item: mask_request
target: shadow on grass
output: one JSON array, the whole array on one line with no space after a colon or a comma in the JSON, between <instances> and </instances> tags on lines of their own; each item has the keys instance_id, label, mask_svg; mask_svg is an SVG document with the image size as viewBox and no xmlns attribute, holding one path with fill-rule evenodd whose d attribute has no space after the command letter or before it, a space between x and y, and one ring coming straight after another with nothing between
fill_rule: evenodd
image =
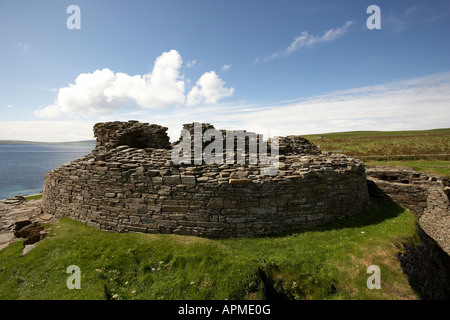
<instances>
[{"instance_id":1,"label":"shadow on grass","mask_svg":"<svg viewBox=\"0 0 450 320\"><path fill-rule=\"evenodd\" d=\"M409 284L419 295L422 300L450 300L450 258L446 252L441 249L437 243L418 225L418 235L421 241L421 245L405 245L405 250L397 255L401 263L402 270L408 277Z\"/></svg>"},{"instance_id":2,"label":"shadow on grass","mask_svg":"<svg viewBox=\"0 0 450 320\"><path fill-rule=\"evenodd\" d=\"M269 236L275 238L288 236L294 234L301 234L307 232L319 232L343 229L344 228L358 228L370 225L378 224L386 220L394 218L403 213L406 209L394 202L388 198L370 197L370 205L368 209L356 215L350 216L346 216L337 220L333 221L314 227L307 228L307 227L294 228L289 231L270 235ZM267 235L259 237L269 237Z\"/></svg>"}]
</instances>

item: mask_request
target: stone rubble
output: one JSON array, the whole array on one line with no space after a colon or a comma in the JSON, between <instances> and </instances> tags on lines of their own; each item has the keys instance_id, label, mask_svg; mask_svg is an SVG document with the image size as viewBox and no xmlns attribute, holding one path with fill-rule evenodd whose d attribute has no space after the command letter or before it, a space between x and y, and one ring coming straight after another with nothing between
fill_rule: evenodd
<instances>
[{"instance_id":1,"label":"stone rubble","mask_svg":"<svg viewBox=\"0 0 450 320\"><path fill-rule=\"evenodd\" d=\"M42 201L40 200L35 200L25 201L25 197L20 197L21 201L16 202L6 201L0 202L0 250L4 248L14 241L24 240L24 246L36 243L42 239L47 235L47 232L42 225L44 223L49 223L56 220L52 215L42 213L41 205ZM14 197L15 199L19 197Z\"/></svg>"}]
</instances>

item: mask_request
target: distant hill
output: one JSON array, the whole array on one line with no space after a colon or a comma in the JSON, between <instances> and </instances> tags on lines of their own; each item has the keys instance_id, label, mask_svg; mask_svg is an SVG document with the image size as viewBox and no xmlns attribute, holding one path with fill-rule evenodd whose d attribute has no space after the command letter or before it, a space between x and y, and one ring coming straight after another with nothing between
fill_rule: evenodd
<instances>
[{"instance_id":1,"label":"distant hill","mask_svg":"<svg viewBox=\"0 0 450 320\"><path fill-rule=\"evenodd\" d=\"M443 129L420 130L398 131L359 131L339 132L318 134L302 135L308 139L327 138L352 138L375 137L400 136L406 136L429 135L445 135L450 134L450 128L441 128Z\"/></svg>"},{"instance_id":2,"label":"distant hill","mask_svg":"<svg viewBox=\"0 0 450 320\"><path fill-rule=\"evenodd\" d=\"M0 145L95 145L97 141L93 140L89 140L70 142L42 142L32 141L12 140L0 140Z\"/></svg>"},{"instance_id":3,"label":"distant hill","mask_svg":"<svg viewBox=\"0 0 450 320\"><path fill-rule=\"evenodd\" d=\"M366 160L400 161L401 160L433 160L450 161L450 128L444 129L423 130L411 131L369 131L343 132L309 135L303 136L320 147L321 151L336 153L340 153ZM443 171L439 167L439 171L445 174L449 171ZM437 165L447 167L447 164L435 164Z\"/></svg>"}]
</instances>

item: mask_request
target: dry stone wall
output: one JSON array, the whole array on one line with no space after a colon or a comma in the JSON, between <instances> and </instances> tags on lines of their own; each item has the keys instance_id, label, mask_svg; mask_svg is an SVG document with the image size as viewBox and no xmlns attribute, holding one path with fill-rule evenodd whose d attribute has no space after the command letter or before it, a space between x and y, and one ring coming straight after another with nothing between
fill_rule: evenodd
<instances>
[{"instance_id":1,"label":"dry stone wall","mask_svg":"<svg viewBox=\"0 0 450 320\"><path fill-rule=\"evenodd\" d=\"M97 139L97 144L95 150L97 154L101 153L122 145L139 148L170 148L170 143L169 138L165 132L169 129L155 124L150 125L147 123L141 123L137 121L119 122L115 122L97 123L94 127L94 135Z\"/></svg>"},{"instance_id":2,"label":"dry stone wall","mask_svg":"<svg viewBox=\"0 0 450 320\"><path fill-rule=\"evenodd\" d=\"M167 147L162 132L165 127L135 123L113 123L96 124L97 146L93 153L50 172L45 177L43 200L43 211L60 217L65 216L78 220L101 229L124 232L170 233L209 237L252 236L278 233L301 227L312 227L344 216L362 213L370 204L364 166L361 162L343 155L324 154L308 141L293 137L288 138L289 152L279 156L280 164L277 175L261 175L262 163L197 165L189 164L174 165L171 159L171 146ZM151 148L118 144L122 136L135 136L132 126L140 132L146 132L146 147L150 141L162 141ZM296 153L296 150L313 150L313 154ZM155 130L156 138L151 134L145 127ZM107 130L114 130L113 135Z\"/></svg>"},{"instance_id":3,"label":"dry stone wall","mask_svg":"<svg viewBox=\"0 0 450 320\"><path fill-rule=\"evenodd\" d=\"M366 172L369 182L369 189L371 194L375 196L385 195L390 197L394 201L409 209L418 218L421 228L448 254L450 254L450 215L449 204L450 186L448 178L419 172L409 169L404 169L384 167L376 166L378 167L367 167Z\"/></svg>"}]
</instances>

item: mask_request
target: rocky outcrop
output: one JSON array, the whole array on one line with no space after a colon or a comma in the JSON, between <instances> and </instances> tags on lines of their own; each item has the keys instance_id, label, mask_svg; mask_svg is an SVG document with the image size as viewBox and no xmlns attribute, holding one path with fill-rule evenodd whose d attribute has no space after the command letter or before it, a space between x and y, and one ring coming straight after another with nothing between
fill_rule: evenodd
<instances>
[{"instance_id":1,"label":"rocky outcrop","mask_svg":"<svg viewBox=\"0 0 450 320\"><path fill-rule=\"evenodd\" d=\"M21 198L24 201L16 202L5 202L0 203L0 250L4 248L14 241L23 240L24 248L41 240L47 235L47 232L42 224L54 221L54 217L48 214L43 214L41 208L41 200L35 200L27 201Z\"/></svg>"}]
</instances>

